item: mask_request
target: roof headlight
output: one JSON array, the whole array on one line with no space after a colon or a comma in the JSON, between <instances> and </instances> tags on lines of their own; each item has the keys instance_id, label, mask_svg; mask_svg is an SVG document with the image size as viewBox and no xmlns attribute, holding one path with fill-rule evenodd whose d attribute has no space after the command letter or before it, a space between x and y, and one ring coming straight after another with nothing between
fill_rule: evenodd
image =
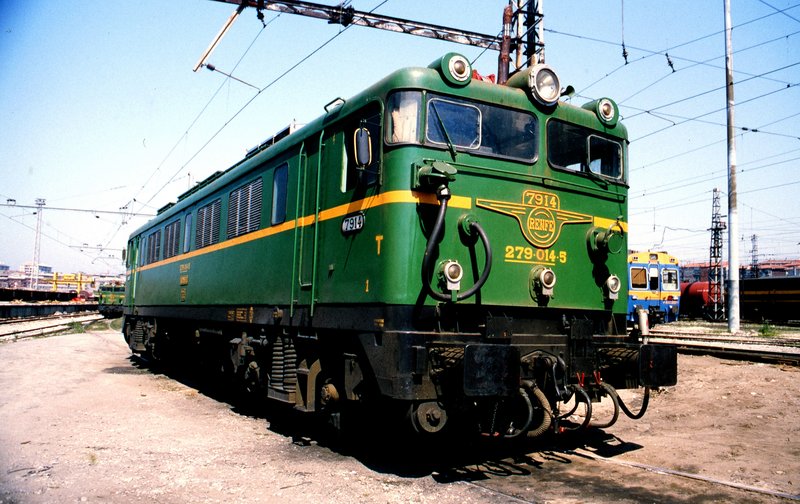
<instances>
[{"instance_id":1,"label":"roof headlight","mask_svg":"<svg viewBox=\"0 0 800 504\"><path fill-rule=\"evenodd\" d=\"M533 95L536 100L545 105L551 106L556 104L560 96L560 81L557 75L553 69L546 65L537 65L532 68L529 73L529 86Z\"/></svg>"}]
</instances>

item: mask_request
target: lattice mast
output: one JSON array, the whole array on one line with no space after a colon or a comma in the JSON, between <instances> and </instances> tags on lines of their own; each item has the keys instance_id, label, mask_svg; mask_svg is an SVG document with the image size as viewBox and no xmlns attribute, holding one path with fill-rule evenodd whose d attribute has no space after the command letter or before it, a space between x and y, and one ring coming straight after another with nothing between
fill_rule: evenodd
<instances>
[{"instance_id":1,"label":"lattice mast","mask_svg":"<svg viewBox=\"0 0 800 504\"><path fill-rule=\"evenodd\" d=\"M720 193L718 189L714 188L713 193L712 210L711 237L708 274L708 303L706 307L706 315L709 320L714 321L721 321L725 319L724 299L722 291L723 275L722 259L723 239L723 232L726 228L725 222L723 222L720 210Z\"/></svg>"},{"instance_id":2,"label":"lattice mast","mask_svg":"<svg viewBox=\"0 0 800 504\"><path fill-rule=\"evenodd\" d=\"M37 221L35 235L34 253L32 269L31 288L34 290L38 290L39 280L40 256L41 242L42 210L46 203L45 199L41 198L37 198L35 201L37 209Z\"/></svg>"},{"instance_id":3,"label":"lattice mast","mask_svg":"<svg viewBox=\"0 0 800 504\"><path fill-rule=\"evenodd\" d=\"M752 278L758 278L759 276L758 250L757 237L758 235L754 234L751 237L751 243L752 247L751 252L751 274Z\"/></svg>"},{"instance_id":4,"label":"lattice mast","mask_svg":"<svg viewBox=\"0 0 800 504\"><path fill-rule=\"evenodd\" d=\"M242 11L247 7L256 8L259 18L263 20L263 11L267 10L310 17L325 20L330 24L356 25L441 40L500 51L498 73L500 83L504 83L503 76L509 74L510 53L514 52L516 56L511 74L529 65L544 63L544 33L542 0L510 0L503 13L503 28L496 34L485 34L449 27L356 10L352 6L338 5L327 5L299 0L213 0L236 5L237 9L226 22L219 33L194 67L195 71L204 66L216 46ZM507 24L508 10L511 10L511 23ZM512 34L512 25L516 25L516 33Z\"/></svg>"}]
</instances>

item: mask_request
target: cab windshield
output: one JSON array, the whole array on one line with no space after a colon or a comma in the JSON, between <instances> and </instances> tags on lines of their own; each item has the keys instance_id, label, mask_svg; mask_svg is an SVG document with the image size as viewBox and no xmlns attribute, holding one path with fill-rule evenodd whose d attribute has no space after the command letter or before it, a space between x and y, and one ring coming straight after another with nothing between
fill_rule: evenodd
<instances>
[{"instance_id":1,"label":"cab windshield","mask_svg":"<svg viewBox=\"0 0 800 504\"><path fill-rule=\"evenodd\" d=\"M479 102L429 93L424 97L420 91L399 91L390 96L387 107L387 142L391 144L409 143L422 144L473 154L530 161L537 157L537 120L534 114Z\"/></svg>"},{"instance_id":2,"label":"cab windshield","mask_svg":"<svg viewBox=\"0 0 800 504\"><path fill-rule=\"evenodd\" d=\"M599 135L591 129L557 120L551 120L547 126L547 138L548 160L552 166L568 170L593 174L612 179L623 179L623 161L622 146L620 142Z\"/></svg>"}]
</instances>

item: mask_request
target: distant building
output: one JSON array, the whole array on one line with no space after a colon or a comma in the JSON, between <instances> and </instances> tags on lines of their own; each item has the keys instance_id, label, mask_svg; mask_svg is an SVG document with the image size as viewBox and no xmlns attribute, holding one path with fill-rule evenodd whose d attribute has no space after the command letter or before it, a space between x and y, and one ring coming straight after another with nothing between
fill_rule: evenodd
<instances>
[{"instance_id":1,"label":"distant building","mask_svg":"<svg viewBox=\"0 0 800 504\"><path fill-rule=\"evenodd\" d=\"M8 276L11 268L7 265L0 263L0 288L8 288Z\"/></svg>"},{"instance_id":2,"label":"distant building","mask_svg":"<svg viewBox=\"0 0 800 504\"><path fill-rule=\"evenodd\" d=\"M32 262L28 262L23 264L20 269L25 275L30 277L33 276L34 270L34 266ZM39 276L48 275L52 275L53 270L52 266L44 265L39 263Z\"/></svg>"}]
</instances>

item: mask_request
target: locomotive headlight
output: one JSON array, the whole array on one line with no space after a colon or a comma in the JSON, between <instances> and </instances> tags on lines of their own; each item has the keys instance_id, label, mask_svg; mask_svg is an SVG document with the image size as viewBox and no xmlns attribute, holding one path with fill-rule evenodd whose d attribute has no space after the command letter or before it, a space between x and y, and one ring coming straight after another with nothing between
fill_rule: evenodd
<instances>
[{"instance_id":1,"label":"locomotive headlight","mask_svg":"<svg viewBox=\"0 0 800 504\"><path fill-rule=\"evenodd\" d=\"M607 279L605 283L608 293L609 299L617 299L622 284L620 278L612 273Z\"/></svg>"},{"instance_id":2,"label":"locomotive headlight","mask_svg":"<svg viewBox=\"0 0 800 504\"><path fill-rule=\"evenodd\" d=\"M506 86L528 90L531 94L534 100L540 104L547 106L552 106L556 105L561 95L560 79L554 70L546 65L543 64L530 67L511 76L507 81Z\"/></svg>"},{"instance_id":3,"label":"locomotive headlight","mask_svg":"<svg viewBox=\"0 0 800 504\"><path fill-rule=\"evenodd\" d=\"M530 70L529 77L529 86L533 95L540 103L550 106L556 104L560 96L560 81L555 71L548 66L544 65L537 65Z\"/></svg>"},{"instance_id":4,"label":"locomotive headlight","mask_svg":"<svg viewBox=\"0 0 800 504\"><path fill-rule=\"evenodd\" d=\"M448 290L452 291L456 291L460 289L460 282L463 276L463 267L456 261L448 260L444 262L443 261L440 272L441 276Z\"/></svg>"}]
</instances>

